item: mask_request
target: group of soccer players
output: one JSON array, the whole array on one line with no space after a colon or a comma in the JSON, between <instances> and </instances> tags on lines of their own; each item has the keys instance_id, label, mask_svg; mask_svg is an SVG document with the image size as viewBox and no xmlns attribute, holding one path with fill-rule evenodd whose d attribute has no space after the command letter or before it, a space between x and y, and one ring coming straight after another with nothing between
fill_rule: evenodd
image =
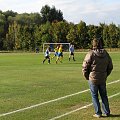
<instances>
[{"instance_id":1,"label":"group of soccer players","mask_svg":"<svg viewBox=\"0 0 120 120\"><path fill-rule=\"evenodd\" d=\"M54 53L55 51L53 58L52 56L52 60L54 57L58 57L56 59L56 64L57 64L59 60L62 64L63 54L63 48L62 44L58 45L54 50ZM50 47L47 47L46 51L45 52L45 57L43 61L43 65L44 63L48 58L48 64L50 64ZM70 45L69 52L70 52L69 57L69 62L71 58L71 55L73 57L73 61L75 61L74 54L74 45Z\"/></svg>"}]
</instances>

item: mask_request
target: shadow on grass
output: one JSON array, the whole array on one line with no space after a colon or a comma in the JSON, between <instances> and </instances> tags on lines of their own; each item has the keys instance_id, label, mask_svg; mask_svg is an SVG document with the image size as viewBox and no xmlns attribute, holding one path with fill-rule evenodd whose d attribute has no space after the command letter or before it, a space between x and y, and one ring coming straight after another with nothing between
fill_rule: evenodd
<instances>
[{"instance_id":1,"label":"shadow on grass","mask_svg":"<svg viewBox=\"0 0 120 120\"><path fill-rule=\"evenodd\" d=\"M64 63L67 64L82 64L82 62L67 62L69 63Z\"/></svg>"},{"instance_id":2,"label":"shadow on grass","mask_svg":"<svg viewBox=\"0 0 120 120\"><path fill-rule=\"evenodd\" d=\"M111 114L109 117L114 118L115 118L119 117L120 119L120 114L115 114L117 115ZM103 116L101 117L106 118L107 117L108 118L108 116Z\"/></svg>"}]
</instances>

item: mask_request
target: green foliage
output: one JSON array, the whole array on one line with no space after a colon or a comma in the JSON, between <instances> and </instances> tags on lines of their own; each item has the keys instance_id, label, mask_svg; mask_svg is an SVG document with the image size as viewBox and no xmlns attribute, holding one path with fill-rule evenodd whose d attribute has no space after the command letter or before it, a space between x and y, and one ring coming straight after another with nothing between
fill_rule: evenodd
<instances>
[{"instance_id":1,"label":"green foliage","mask_svg":"<svg viewBox=\"0 0 120 120\"><path fill-rule=\"evenodd\" d=\"M69 24L68 23L64 21L58 22L57 21L52 23L53 28L53 32L54 40L59 43L62 42L64 43L67 42L67 38L66 37L68 33L69 29Z\"/></svg>"},{"instance_id":2,"label":"green foliage","mask_svg":"<svg viewBox=\"0 0 120 120\"><path fill-rule=\"evenodd\" d=\"M59 10L56 9L55 6L49 7L51 6L46 5L44 6L43 6L40 12L41 13L29 13L31 14L25 13L19 14L15 12L12 11L8 11L4 12L0 11L0 50L21 50L34 51L37 47L41 47L44 42L55 42L53 43L62 42L69 42L75 45L75 48L90 48L91 44L91 40L95 37L102 40L104 44L104 47L109 48L116 48L120 47L120 28L116 26L116 25L112 23L108 25L104 23L100 23L98 26L92 25L86 25L86 23L82 20L77 24L72 23L68 23L63 17L63 13Z\"/></svg>"},{"instance_id":3,"label":"green foliage","mask_svg":"<svg viewBox=\"0 0 120 120\"><path fill-rule=\"evenodd\" d=\"M77 43L77 38L78 40L77 31L77 26L76 26L73 24L68 25L70 26L70 31L69 29L68 33L66 37L68 42L74 44L76 47Z\"/></svg>"},{"instance_id":4,"label":"green foliage","mask_svg":"<svg viewBox=\"0 0 120 120\"><path fill-rule=\"evenodd\" d=\"M5 32L4 27L6 23L5 19L5 15L2 13L0 13L0 51L2 48L3 44L4 34Z\"/></svg>"},{"instance_id":5,"label":"green foliage","mask_svg":"<svg viewBox=\"0 0 120 120\"><path fill-rule=\"evenodd\" d=\"M77 44L79 48L85 48L88 43L87 35L88 37L87 32L87 27L85 22L81 21L80 22L77 26L77 33L78 39L77 40Z\"/></svg>"},{"instance_id":6,"label":"green foliage","mask_svg":"<svg viewBox=\"0 0 120 120\"><path fill-rule=\"evenodd\" d=\"M42 23L51 22L52 23L54 21L62 21L63 19L63 14L60 10L56 10L55 6L54 5L51 9L48 5L44 5L46 6L43 6L40 12L42 17Z\"/></svg>"}]
</instances>

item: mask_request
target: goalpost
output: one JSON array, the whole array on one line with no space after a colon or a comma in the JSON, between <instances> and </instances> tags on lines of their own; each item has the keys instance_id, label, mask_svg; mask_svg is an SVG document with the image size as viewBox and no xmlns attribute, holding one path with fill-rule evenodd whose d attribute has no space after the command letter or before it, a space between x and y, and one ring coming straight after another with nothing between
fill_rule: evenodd
<instances>
[{"instance_id":1,"label":"goalpost","mask_svg":"<svg viewBox=\"0 0 120 120\"><path fill-rule=\"evenodd\" d=\"M46 47L50 46L49 47L51 48L51 52L54 52L54 50L58 44L59 45L62 44L63 46L64 53L65 52L69 52L70 44L71 43L43 43L43 54L45 51Z\"/></svg>"}]
</instances>

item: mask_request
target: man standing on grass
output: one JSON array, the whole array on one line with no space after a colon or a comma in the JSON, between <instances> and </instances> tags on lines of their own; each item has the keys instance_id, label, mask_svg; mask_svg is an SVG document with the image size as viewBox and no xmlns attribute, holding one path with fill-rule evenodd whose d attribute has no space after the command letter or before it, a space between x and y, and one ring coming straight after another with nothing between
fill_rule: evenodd
<instances>
[{"instance_id":1,"label":"man standing on grass","mask_svg":"<svg viewBox=\"0 0 120 120\"><path fill-rule=\"evenodd\" d=\"M62 64L63 54L63 50L62 46L63 48L62 44L61 44L58 50L58 55L56 60L56 64L58 63L58 59Z\"/></svg>"},{"instance_id":2,"label":"man standing on grass","mask_svg":"<svg viewBox=\"0 0 120 120\"><path fill-rule=\"evenodd\" d=\"M71 55L73 57L73 61L75 61L74 54L74 45L71 44L69 50L70 54L69 52L69 62L71 58Z\"/></svg>"},{"instance_id":3,"label":"man standing on grass","mask_svg":"<svg viewBox=\"0 0 120 120\"><path fill-rule=\"evenodd\" d=\"M49 49L50 49L48 46L45 52L45 57L43 61L43 65L44 63L48 58L48 64L50 64L50 53Z\"/></svg>"},{"instance_id":4,"label":"man standing on grass","mask_svg":"<svg viewBox=\"0 0 120 120\"><path fill-rule=\"evenodd\" d=\"M57 56L58 56L58 54L59 46L57 46L54 50L55 52L53 57L52 58L52 59Z\"/></svg>"},{"instance_id":5,"label":"man standing on grass","mask_svg":"<svg viewBox=\"0 0 120 120\"><path fill-rule=\"evenodd\" d=\"M87 80L88 80L91 93L93 103L95 111L95 115L92 116L97 117L99 117L98 118L102 116L102 113L98 96L98 92L99 92L102 102L102 108L105 115L106 116L110 116L110 111L108 99L106 87L106 80L108 76L111 72L113 68L113 66L111 58L107 52L108 51L104 50L102 44L100 40L94 39L92 42L92 50L89 51L85 58L83 62L82 69L83 74L86 79Z\"/></svg>"}]
</instances>

